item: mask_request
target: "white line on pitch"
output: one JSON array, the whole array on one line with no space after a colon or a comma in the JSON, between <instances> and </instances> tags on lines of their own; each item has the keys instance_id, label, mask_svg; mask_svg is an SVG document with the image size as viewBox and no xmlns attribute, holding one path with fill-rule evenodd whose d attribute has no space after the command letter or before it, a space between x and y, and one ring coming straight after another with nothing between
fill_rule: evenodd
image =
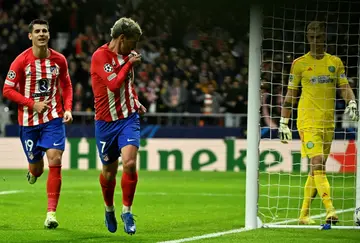
<instances>
[{"instance_id":1,"label":"white line on pitch","mask_svg":"<svg viewBox=\"0 0 360 243\"><path fill-rule=\"evenodd\" d=\"M240 229L236 229L222 232L212 233L199 236L197 236L186 238L175 240L166 241L158 242L159 243L180 243L185 242L198 240L202 239L218 237L223 235L237 233L248 231L251 229L241 228Z\"/></svg>"},{"instance_id":2,"label":"white line on pitch","mask_svg":"<svg viewBox=\"0 0 360 243\"><path fill-rule=\"evenodd\" d=\"M250 230L252 229L241 228L240 229L236 229L227 231L221 232L212 233L203 235L186 238L179 239L177 240L173 240L158 242L159 243L180 243L185 242L194 241L202 239L219 237L220 236L230 234L245 232ZM292 220L287 220L274 223L271 225L278 225L296 222L299 220L297 219L290 219ZM338 214L349 212L354 210L354 208L351 208L343 210L338 210L337 213ZM323 217L327 214L320 214L312 216L314 219Z\"/></svg>"},{"instance_id":3,"label":"white line on pitch","mask_svg":"<svg viewBox=\"0 0 360 243\"><path fill-rule=\"evenodd\" d=\"M24 192L21 190L10 190L8 191L0 191L0 195L17 194L16 193Z\"/></svg>"},{"instance_id":4,"label":"white line on pitch","mask_svg":"<svg viewBox=\"0 0 360 243\"><path fill-rule=\"evenodd\" d=\"M287 220L273 223L269 223L269 225L280 225L284 224L293 223L298 221L298 219L290 219L292 220ZM338 210L335 212L338 214L340 214L348 212L353 211L356 209L354 208L348 208L350 209ZM326 213L321 213L323 214L320 214L312 216L310 217L313 219L321 218L326 216Z\"/></svg>"}]
</instances>

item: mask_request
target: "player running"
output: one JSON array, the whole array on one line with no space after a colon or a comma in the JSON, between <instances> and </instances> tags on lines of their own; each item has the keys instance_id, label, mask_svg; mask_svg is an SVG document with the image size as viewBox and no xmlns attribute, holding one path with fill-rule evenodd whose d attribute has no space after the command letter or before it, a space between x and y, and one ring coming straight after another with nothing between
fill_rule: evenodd
<instances>
[{"instance_id":1,"label":"player running","mask_svg":"<svg viewBox=\"0 0 360 243\"><path fill-rule=\"evenodd\" d=\"M313 21L307 26L307 38L310 45L310 52L294 60L291 69L287 93L285 99L282 110L279 131L280 139L282 143L286 143L293 138L288 124L291 113L291 109L296 102L298 91L301 85L302 90L298 107L298 111L297 126L302 143L302 157L308 157L311 161L310 171L304 189L304 198L299 220L299 224L311 224L316 223L310 218L309 209L312 200L318 192L326 209L326 222L334 224L338 223L338 217L332 202L330 191L330 186L325 171L325 164L330 152L335 126L334 118L336 93L336 86L340 89L341 96L345 101L347 106L345 111L353 121L358 121L358 116L357 105L354 94L348 83L345 73L344 66L340 58L329 54L325 52L325 27L323 22Z\"/></svg>"},{"instance_id":2,"label":"player running","mask_svg":"<svg viewBox=\"0 0 360 243\"><path fill-rule=\"evenodd\" d=\"M32 42L32 46L16 57L11 66L6 78L2 96L18 104L18 122L20 126L20 139L29 164L29 170L27 177L29 183L33 185L42 174L44 169L44 164L43 157L45 152L48 160L49 172L47 182L47 193L48 203L47 216L44 224L46 228L56 228L58 225L55 214L59 199L61 187L61 161L63 152L65 148L65 128L64 123L71 123L73 119L71 111L72 109L72 86L68 71L67 61L63 55L47 47L50 38L48 21L36 19L30 23L28 37ZM62 97L59 89L59 85L61 87Z\"/></svg>"},{"instance_id":3,"label":"player running","mask_svg":"<svg viewBox=\"0 0 360 243\"><path fill-rule=\"evenodd\" d=\"M138 111L141 114L146 112L145 107L140 104L134 88L134 71L133 67L141 61L140 55L133 51L142 33L140 26L130 18L120 18L114 25L111 31L112 40L108 43L98 48L92 56L91 69L92 88L94 93L95 101L95 133L97 146L103 166L99 179L105 204L105 223L109 231L113 233L117 231L117 221L115 216L114 199L114 193L116 182L116 176L118 169L118 159L121 153L123 169L121 181L123 207L121 217L124 224L124 231L129 234L135 234L136 228L131 210L138 178L136 166L136 160L140 139L140 124Z\"/></svg>"}]
</instances>

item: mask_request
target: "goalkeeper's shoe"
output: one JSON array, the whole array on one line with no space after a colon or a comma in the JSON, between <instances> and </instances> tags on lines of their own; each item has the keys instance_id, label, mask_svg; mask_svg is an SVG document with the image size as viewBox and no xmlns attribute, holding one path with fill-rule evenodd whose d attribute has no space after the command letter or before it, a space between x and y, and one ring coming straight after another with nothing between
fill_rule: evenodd
<instances>
[{"instance_id":1,"label":"goalkeeper's shoe","mask_svg":"<svg viewBox=\"0 0 360 243\"><path fill-rule=\"evenodd\" d=\"M122 221L124 222L124 231L128 234L133 235L131 234L135 234L136 230L135 221L132 214L130 212L126 212L126 213L121 214Z\"/></svg>"},{"instance_id":2,"label":"goalkeeper's shoe","mask_svg":"<svg viewBox=\"0 0 360 243\"><path fill-rule=\"evenodd\" d=\"M299 224L304 225L311 225L317 223L308 216L303 216L305 217L300 217L299 220Z\"/></svg>"},{"instance_id":3,"label":"goalkeeper's shoe","mask_svg":"<svg viewBox=\"0 0 360 243\"><path fill-rule=\"evenodd\" d=\"M338 215L337 217L335 209L330 209L332 210L328 210L326 217L326 219L325 219L327 224L330 224L335 225L339 222Z\"/></svg>"},{"instance_id":4,"label":"goalkeeper's shoe","mask_svg":"<svg viewBox=\"0 0 360 243\"><path fill-rule=\"evenodd\" d=\"M28 171L27 175L27 179L29 183L29 184L33 184L37 181L37 177L33 175L32 175L30 171Z\"/></svg>"},{"instance_id":5,"label":"goalkeeper's shoe","mask_svg":"<svg viewBox=\"0 0 360 243\"><path fill-rule=\"evenodd\" d=\"M109 212L105 210L105 224L109 232L114 233L117 231L117 221L115 216L115 212L113 211L109 211Z\"/></svg>"},{"instance_id":6,"label":"goalkeeper's shoe","mask_svg":"<svg viewBox=\"0 0 360 243\"><path fill-rule=\"evenodd\" d=\"M56 213L54 212L48 212L47 215L46 219L44 223L44 227L49 229L53 229L57 228L59 224L58 223L56 219Z\"/></svg>"}]
</instances>

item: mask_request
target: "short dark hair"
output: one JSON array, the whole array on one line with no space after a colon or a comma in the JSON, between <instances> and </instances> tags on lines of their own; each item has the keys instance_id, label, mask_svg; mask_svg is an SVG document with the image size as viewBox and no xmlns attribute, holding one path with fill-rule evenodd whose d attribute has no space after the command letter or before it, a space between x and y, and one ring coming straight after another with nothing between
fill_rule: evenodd
<instances>
[{"instance_id":1,"label":"short dark hair","mask_svg":"<svg viewBox=\"0 0 360 243\"><path fill-rule=\"evenodd\" d=\"M49 30L49 25L48 21L41 19L34 19L29 25L28 29L30 34L31 32L32 34L33 28L33 26L36 24L42 25L46 25Z\"/></svg>"}]
</instances>

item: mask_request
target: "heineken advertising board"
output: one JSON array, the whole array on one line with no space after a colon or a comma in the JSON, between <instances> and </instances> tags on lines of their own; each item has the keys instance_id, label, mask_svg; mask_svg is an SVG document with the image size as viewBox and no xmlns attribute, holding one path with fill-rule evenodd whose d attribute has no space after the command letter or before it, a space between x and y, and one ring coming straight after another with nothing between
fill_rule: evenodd
<instances>
[{"instance_id":1,"label":"heineken advertising board","mask_svg":"<svg viewBox=\"0 0 360 243\"><path fill-rule=\"evenodd\" d=\"M156 171L161 170L206 171L245 171L247 162L246 140L223 139L143 139L139 148L138 161L138 168L145 170ZM288 144L282 144L278 141L261 141L259 151L259 161L252 161L252 163L258 163L260 171L279 172L307 172L309 168L307 158L301 158L300 150L301 146L300 140L296 140ZM98 155L94 138L72 138L67 140L66 149L63 155L63 169L101 169L101 163ZM345 172L354 173L356 170L356 146L354 141L341 141L337 140L333 142L331 153L328 159L326 168L328 172ZM27 169L27 164L19 138L0 138L0 168L18 168Z\"/></svg>"}]
</instances>

